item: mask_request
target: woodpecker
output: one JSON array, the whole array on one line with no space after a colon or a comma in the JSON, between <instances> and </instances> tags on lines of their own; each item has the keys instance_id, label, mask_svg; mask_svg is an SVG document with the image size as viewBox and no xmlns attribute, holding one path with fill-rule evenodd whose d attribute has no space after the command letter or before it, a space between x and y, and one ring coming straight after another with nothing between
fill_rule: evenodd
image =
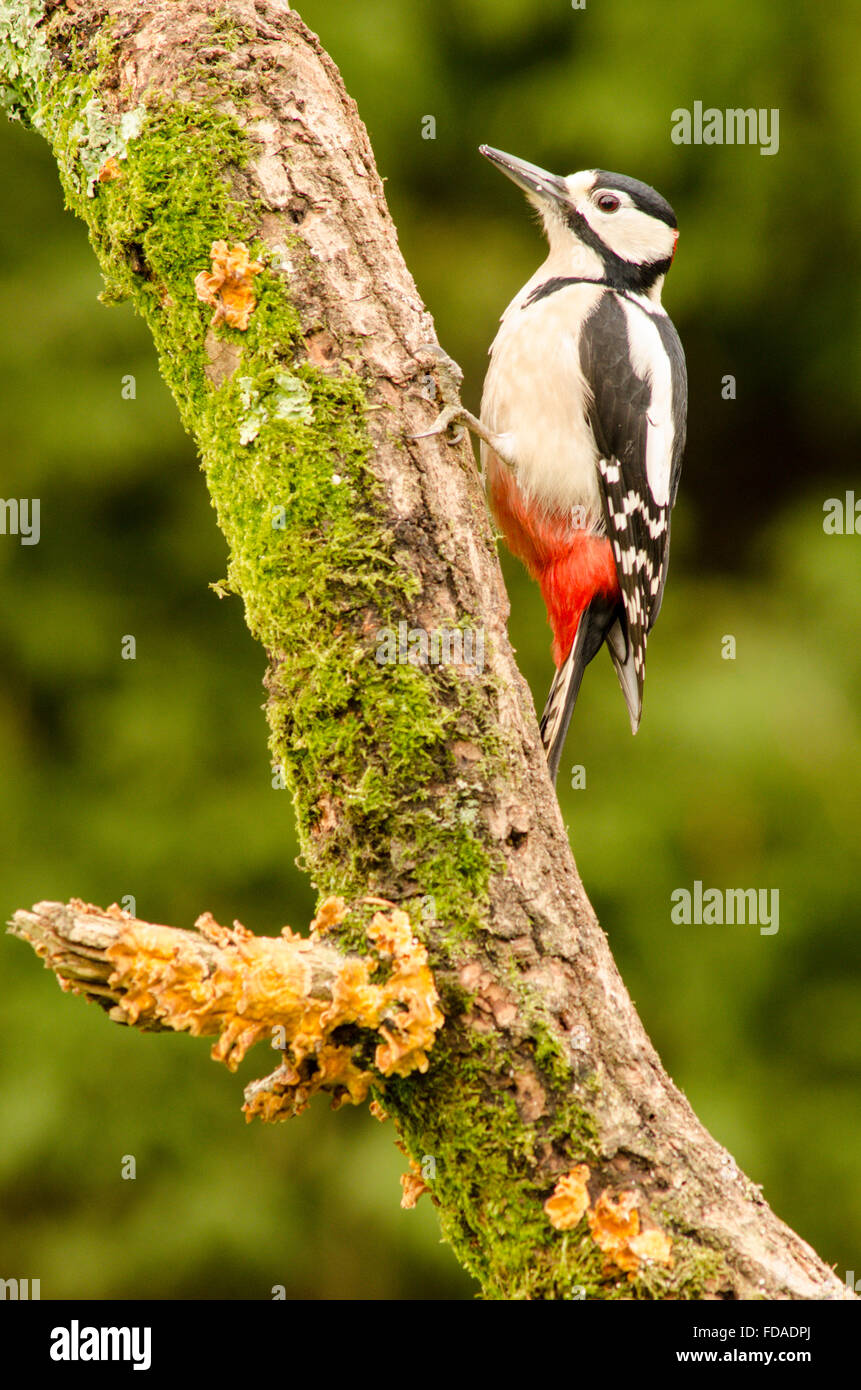
<instances>
[{"instance_id":1,"label":"woodpecker","mask_svg":"<svg viewBox=\"0 0 861 1390\"><path fill-rule=\"evenodd\" d=\"M676 499L686 431L687 384L684 354L675 329L661 303L661 290L678 242L677 219L668 202L651 187L631 177L592 168L562 178L486 145L480 152L521 188L540 215L549 245L548 257L506 308L491 349L478 420L462 408L450 377L440 376L445 408L429 433L441 433L460 420L478 434L491 508L509 547L539 583L553 632L553 656L557 669L541 720L542 738L554 782L585 667L606 643L622 688L634 734L641 716L647 637L659 613L667 573L671 511Z\"/></svg>"}]
</instances>

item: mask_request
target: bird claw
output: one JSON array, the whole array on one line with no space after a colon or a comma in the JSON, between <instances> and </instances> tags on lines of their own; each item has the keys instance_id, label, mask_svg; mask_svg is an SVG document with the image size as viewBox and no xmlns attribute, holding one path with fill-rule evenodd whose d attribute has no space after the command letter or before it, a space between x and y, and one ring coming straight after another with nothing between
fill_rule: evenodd
<instances>
[{"instance_id":1,"label":"bird claw","mask_svg":"<svg viewBox=\"0 0 861 1390\"><path fill-rule=\"evenodd\" d=\"M457 433L450 436L450 442L454 444L460 442L464 435L463 426L459 424L460 415L462 410L461 406L448 405L439 414L431 427L426 431L408 436L413 439L421 439L438 435L444 435L454 425L458 426Z\"/></svg>"}]
</instances>

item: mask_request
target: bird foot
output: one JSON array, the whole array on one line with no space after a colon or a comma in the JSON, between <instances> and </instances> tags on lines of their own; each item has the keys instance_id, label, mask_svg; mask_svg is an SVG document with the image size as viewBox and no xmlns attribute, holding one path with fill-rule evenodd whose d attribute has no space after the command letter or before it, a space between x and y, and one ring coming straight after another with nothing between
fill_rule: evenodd
<instances>
[{"instance_id":1,"label":"bird foot","mask_svg":"<svg viewBox=\"0 0 861 1390\"><path fill-rule=\"evenodd\" d=\"M416 349L416 357L432 358L432 369L436 378L435 385L443 408L430 428L423 432L409 437L419 439L446 434L452 426L466 424L469 428L480 427L480 423L463 406L460 399L460 390L463 380L463 370L438 344L424 343ZM448 441L453 444L460 442L465 434L461 427Z\"/></svg>"},{"instance_id":2,"label":"bird foot","mask_svg":"<svg viewBox=\"0 0 861 1390\"><path fill-rule=\"evenodd\" d=\"M514 470L514 464L506 438L488 429L482 422L462 405L459 392L463 379L463 372L457 363L436 344L422 344L416 351L416 356L425 354L433 359L433 370L436 375L440 401L443 407L433 424L427 431L409 437L418 439L446 434L453 424L464 426L486 444L505 465ZM464 431L461 427L454 435L448 435L448 443L457 444L463 437ZM484 465L482 461L481 476L485 481Z\"/></svg>"}]
</instances>

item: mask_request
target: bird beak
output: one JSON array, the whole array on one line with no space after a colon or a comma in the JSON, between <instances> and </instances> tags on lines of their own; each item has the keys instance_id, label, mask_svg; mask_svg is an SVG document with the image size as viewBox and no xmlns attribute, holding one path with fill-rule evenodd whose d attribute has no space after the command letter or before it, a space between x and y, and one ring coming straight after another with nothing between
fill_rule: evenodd
<instances>
[{"instance_id":1,"label":"bird beak","mask_svg":"<svg viewBox=\"0 0 861 1390\"><path fill-rule=\"evenodd\" d=\"M568 189L564 180L534 165L488 146L482 145L479 152L498 167L501 171L534 200L557 202L568 197Z\"/></svg>"}]
</instances>

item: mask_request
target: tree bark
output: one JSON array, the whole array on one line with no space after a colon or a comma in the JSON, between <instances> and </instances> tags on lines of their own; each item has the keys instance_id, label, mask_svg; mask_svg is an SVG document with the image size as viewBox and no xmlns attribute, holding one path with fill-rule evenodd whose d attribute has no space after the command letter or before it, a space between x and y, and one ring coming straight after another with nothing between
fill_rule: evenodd
<instances>
[{"instance_id":1,"label":"tree bark","mask_svg":"<svg viewBox=\"0 0 861 1390\"><path fill-rule=\"evenodd\" d=\"M366 952L364 897L385 898L406 911L427 946L445 1017L424 1073L384 1078L386 1103L414 1160L433 1157L431 1187L444 1234L490 1298L848 1298L836 1275L777 1218L665 1074L628 998L577 873L544 761L531 698L506 639L507 602L471 445L411 439L434 420L433 383L419 351L435 332L401 256L365 129L332 61L284 0L11 1L0 24L0 89L8 106L50 140L71 208L86 220L111 298L130 298L151 327L165 378L196 441L231 557L227 586L242 596L249 628L266 647L272 756L294 797L305 863L322 895L341 895L351 906L336 932L341 952Z\"/></svg>"}]
</instances>

